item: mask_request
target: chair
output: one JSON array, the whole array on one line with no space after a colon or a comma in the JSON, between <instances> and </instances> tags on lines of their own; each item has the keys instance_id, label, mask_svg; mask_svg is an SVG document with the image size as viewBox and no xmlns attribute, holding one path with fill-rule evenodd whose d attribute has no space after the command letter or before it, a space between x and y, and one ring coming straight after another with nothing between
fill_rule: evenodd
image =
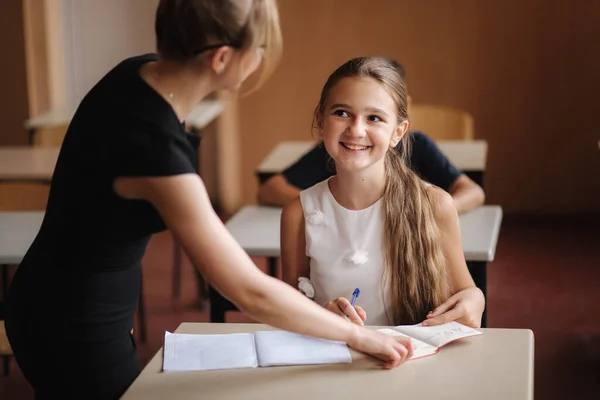
<instances>
[{"instance_id":1,"label":"chair","mask_svg":"<svg viewBox=\"0 0 600 400\"><path fill-rule=\"evenodd\" d=\"M434 141L447 140L474 140L474 124L473 117L467 112L449 107L443 106L424 104L415 104L410 107L409 111L410 129L422 131L431 137Z\"/></svg>"}]
</instances>

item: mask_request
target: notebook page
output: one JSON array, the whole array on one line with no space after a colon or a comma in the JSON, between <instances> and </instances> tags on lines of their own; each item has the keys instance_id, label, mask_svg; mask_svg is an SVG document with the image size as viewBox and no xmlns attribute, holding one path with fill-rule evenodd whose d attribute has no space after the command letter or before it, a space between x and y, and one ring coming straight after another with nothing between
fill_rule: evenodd
<instances>
[{"instance_id":1,"label":"notebook page","mask_svg":"<svg viewBox=\"0 0 600 400\"><path fill-rule=\"evenodd\" d=\"M261 367L288 365L317 364L351 363L352 359L347 346L344 342L330 341L301 335L285 331L260 331L255 333L256 352L258 357L258 362Z\"/></svg>"},{"instance_id":2,"label":"notebook page","mask_svg":"<svg viewBox=\"0 0 600 400\"><path fill-rule=\"evenodd\" d=\"M411 337L411 342L413 349L413 356L409 359L411 360L431 355L437 353L437 348L430 345L426 343ZM399 336L410 337L397 331L392 329L380 329L377 331L395 336Z\"/></svg>"},{"instance_id":3,"label":"notebook page","mask_svg":"<svg viewBox=\"0 0 600 400\"><path fill-rule=\"evenodd\" d=\"M438 348L448 343L458 339L482 334L482 332L454 321L445 324L434 326L422 326L421 324L406 326L398 326L394 328L396 330Z\"/></svg>"},{"instance_id":4,"label":"notebook page","mask_svg":"<svg viewBox=\"0 0 600 400\"><path fill-rule=\"evenodd\" d=\"M258 366L253 335L249 333L235 334L204 335L194 334L173 334L165 331L165 341L163 357L163 371L193 371L240 368L250 368Z\"/></svg>"}]
</instances>

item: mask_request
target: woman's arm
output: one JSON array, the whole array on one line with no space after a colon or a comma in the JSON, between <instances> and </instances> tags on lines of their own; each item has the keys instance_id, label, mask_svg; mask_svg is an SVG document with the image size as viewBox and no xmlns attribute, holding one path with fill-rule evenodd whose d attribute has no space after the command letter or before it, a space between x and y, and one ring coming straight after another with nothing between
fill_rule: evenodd
<instances>
[{"instance_id":1,"label":"woman's arm","mask_svg":"<svg viewBox=\"0 0 600 400\"><path fill-rule=\"evenodd\" d=\"M429 186L428 190L432 198L434 206L434 214L440 234L440 240L451 288L452 296L446 301L435 309L428 317L425 325L436 325L454 320L473 327L480 327L481 319L485 305L485 301L482 291L476 287L465 262L461 239L461 235L458 214L452 198L448 193L437 187Z\"/></svg>"},{"instance_id":2,"label":"woman's arm","mask_svg":"<svg viewBox=\"0 0 600 400\"><path fill-rule=\"evenodd\" d=\"M344 341L356 349L376 356L378 352L383 355L378 357L387 361L387 367L397 366L413 350L402 341L391 341L384 335L374 331L358 327L318 306L288 285L261 272L229 233L213 210L201 179L195 173L166 177L138 178L117 178L114 185L116 193L126 198L145 199L154 205L195 266L199 268L210 284L248 315L260 321L282 329L327 339Z\"/></svg>"}]
</instances>

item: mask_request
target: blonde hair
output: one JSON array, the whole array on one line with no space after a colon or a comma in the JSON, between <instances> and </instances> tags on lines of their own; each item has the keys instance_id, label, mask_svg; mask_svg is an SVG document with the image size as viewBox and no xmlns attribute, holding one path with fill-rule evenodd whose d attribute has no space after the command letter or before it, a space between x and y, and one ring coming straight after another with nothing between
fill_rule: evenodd
<instances>
[{"instance_id":1,"label":"blonde hair","mask_svg":"<svg viewBox=\"0 0 600 400\"><path fill-rule=\"evenodd\" d=\"M410 154L411 145L409 135L405 134L402 138L402 153L389 149L385 157L385 169L386 177L383 195L384 243L386 254L385 274L383 284L390 286L391 304L386 305L389 320L395 325L417 323L425 319L427 313L447 299L449 292L448 278L445 270L443 253L439 242L440 234L434 218L434 205L424 182L408 167L407 158ZM323 114L327 97L331 89L343 78L355 77L373 79L383 85L396 103L398 123L408 120L406 85L398 70L394 61L384 57L361 57L350 60L338 68L328 79L323 88L318 106L315 110L315 121Z\"/></svg>"},{"instance_id":2,"label":"blonde hair","mask_svg":"<svg viewBox=\"0 0 600 400\"><path fill-rule=\"evenodd\" d=\"M282 49L282 38L276 0L253 0L247 18L241 15L240 1L234 0L160 0L156 13L155 24L156 40L158 53L165 59L182 62L189 62L195 59L200 49L208 47L212 44L225 45L244 51L264 46L264 56L259 71L253 78L254 85L246 92L254 91L263 84L272 73L280 60Z\"/></svg>"}]
</instances>

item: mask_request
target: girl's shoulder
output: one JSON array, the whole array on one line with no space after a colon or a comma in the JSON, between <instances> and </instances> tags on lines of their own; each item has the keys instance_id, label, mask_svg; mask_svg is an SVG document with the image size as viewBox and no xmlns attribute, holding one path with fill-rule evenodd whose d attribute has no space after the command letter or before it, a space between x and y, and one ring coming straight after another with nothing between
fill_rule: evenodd
<instances>
[{"instance_id":1,"label":"girl's shoulder","mask_svg":"<svg viewBox=\"0 0 600 400\"><path fill-rule=\"evenodd\" d=\"M432 206L433 214L437 221L444 220L450 217L454 214L457 214L457 210L454 204L454 200L450 194L444 190L434 185L430 184L425 184L425 189L430 199Z\"/></svg>"}]
</instances>

